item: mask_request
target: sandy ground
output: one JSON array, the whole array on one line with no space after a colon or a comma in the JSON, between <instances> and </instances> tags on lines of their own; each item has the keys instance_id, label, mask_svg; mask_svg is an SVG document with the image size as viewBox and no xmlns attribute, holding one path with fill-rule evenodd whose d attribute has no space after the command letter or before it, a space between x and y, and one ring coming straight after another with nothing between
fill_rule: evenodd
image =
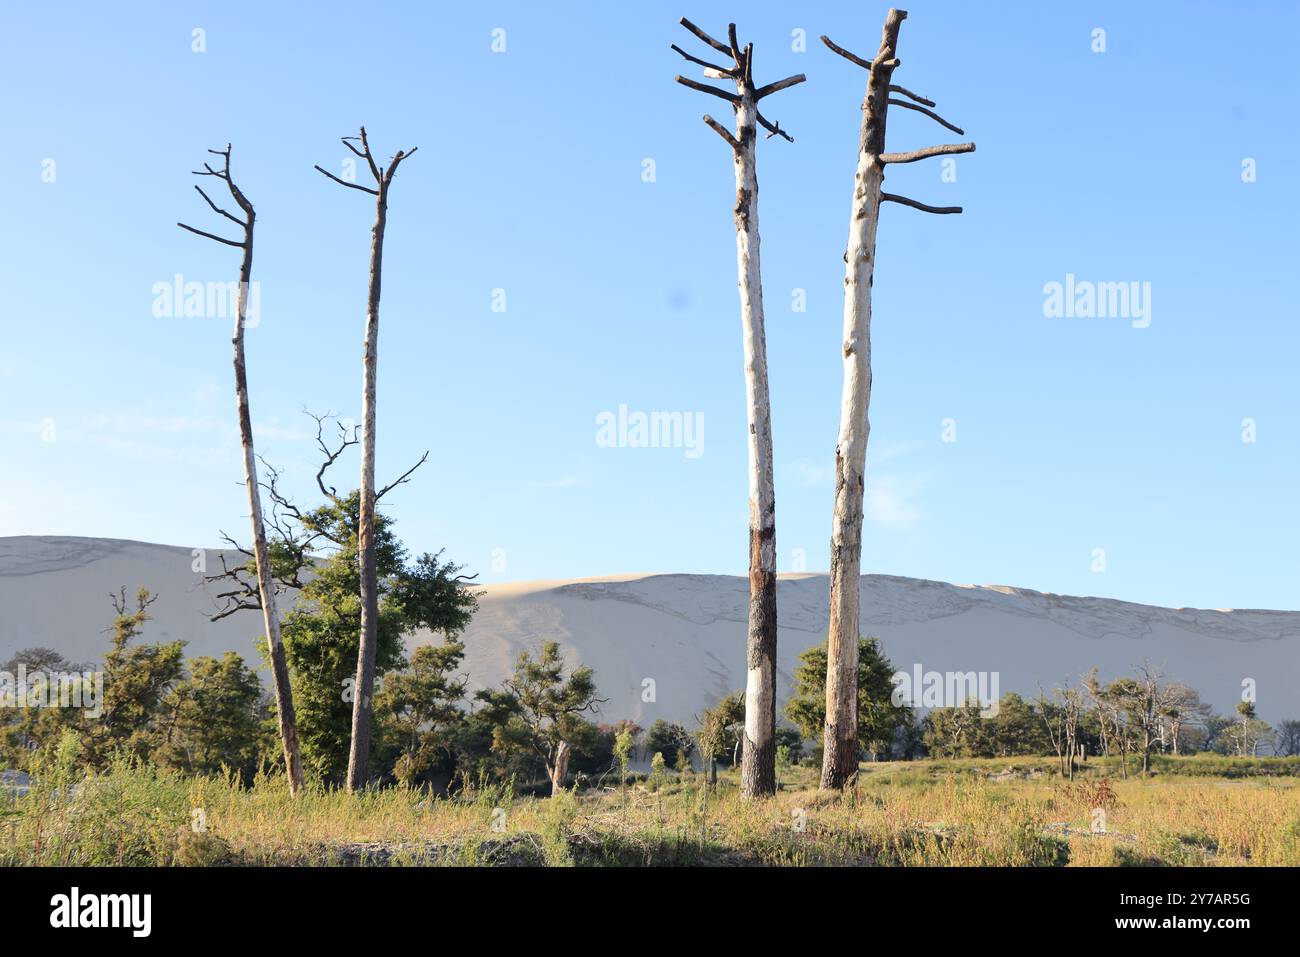
<instances>
[{"instance_id":1,"label":"sandy ground","mask_svg":"<svg viewBox=\"0 0 1300 957\"><path fill-rule=\"evenodd\" d=\"M1195 688L1220 711L1232 711L1246 678L1256 681L1260 716L1272 722L1300 715L1300 611L1169 609L1102 599L1053 595L1003 586L965 586L887 576L867 576L862 579L863 632L880 636L886 652L899 670L998 672L999 690L1029 695L1098 666L1104 679L1128 672L1145 657ZM686 722L721 693L743 688L747 581L735 575L624 575L569 581L537 581L483 586L480 610L466 633L466 669L474 687L500 683L520 650L554 638L573 661L594 667L606 719L629 717L645 726L658 717ZM196 557L189 548L100 539L57 537L0 537L0 662L22 647L48 645L79 661L101 656L112 614L108 593L143 584L159 594L148 640L185 640L190 656L236 650L255 663L260 629L259 614L247 611L215 624L206 619L215 602L193 568ZM825 574L782 575L778 585L779 638L778 691L783 702L800 652L824 639L827 622L827 582ZM216 551L206 553L209 569L220 567ZM411 643L432 640L429 634L415 634Z\"/></svg>"}]
</instances>

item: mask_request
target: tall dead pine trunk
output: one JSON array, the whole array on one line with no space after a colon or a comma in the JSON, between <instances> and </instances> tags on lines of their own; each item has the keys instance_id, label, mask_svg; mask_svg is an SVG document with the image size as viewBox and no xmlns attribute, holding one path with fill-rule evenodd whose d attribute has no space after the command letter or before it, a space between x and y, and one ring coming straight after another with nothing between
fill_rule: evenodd
<instances>
[{"instance_id":1,"label":"tall dead pine trunk","mask_svg":"<svg viewBox=\"0 0 1300 957\"><path fill-rule=\"evenodd\" d=\"M764 97L804 81L802 73L757 89L752 77L753 44L740 49L734 24L728 24L728 43L719 42L684 18L682 25L713 49L731 58L726 67L701 60L672 45L686 59L703 67L706 78L733 81L735 93L677 76L677 83L728 101L735 112L735 134L706 114L704 121L732 147L736 192L734 211L747 404L749 489L749 602L744 739L742 757L742 792L747 798L775 794L776 647L777 640L775 520L771 425L761 279L755 150L758 126L789 140L793 139L776 124L768 123L757 107Z\"/></svg>"},{"instance_id":2,"label":"tall dead pine trunk","mask_svg":"<svg viewBox=\"0 0 1300 957\"><path fill-rule=\"evenodd\" d=\"M882 192L885 164L908 163L934 155L974 151L974 144L959 144L927 148L902 155L885 153L886 118L890 104L916 110L959 133L963 132L924 108L935 104L890 83L899 61L896 56L899 31L907 12L892 8L887 14L879 51L871 62L854 55L821 37L828 48L868 71L845 263L842 357L844 374L840 424L835 456L835 493L831 545L829 626L822 787L840 789L855 782L858 766L858 667L862 526L872 373L870 336L871 300L880 202L895 201L932 213L960 213L960 208L936 208ZM891 99L890 93L898 93L907 99Z\"/></svg>"},{"instance_id":3,"label":"tall dead pine trunk","mask_svg":"<svg viewBox=\"0 0 1300 957\"><path fill-rule=\"evenodd\" d=\"M259 600L268 644L279 731L281 738L290 793L295 796L303 787L303 774L290 681L280 628L280 623L263 516L251 421L245 358L245 330L252 268L255 209L230 177L230 144L222 151L208 151L224 158L223 169L215 170L207 163L195 175L209 175L222 179L245 216L243 220L216 205L199 186L194 187L214 211L243 227L244 240L236 242L178 223L182 228L243 250L238 291L236 316L232 338L238 421L243 455L244 479L248 495Z\"/></svg>"},{"instance_id":4,"label":"tall dead pine trunk","mask_svg":"<svg viewBox=\"0 0 1300 957\"><path fill-rule=\"evenodd\" d=\"M375 488L375 451L377 352L382 276L382 262L388 195L393 176L402 160L413 154L418 148L397 152L386 168L378 166L369 147L366 131L362 126L358 139L362 147L355 146L351 136L341 141L353 153L366 161L376 184L374 189L341 179L318 166L317 170L339 184L374 195L376 203L376 217L372 230L366 324L364 338L360 492L358 532L361 614L357 669L355 678L347 786L349 793L363 788L368 780L368 764L371 740L371 714L377 650L379 593L376 561Z\"/></svg>"}]
</instances>

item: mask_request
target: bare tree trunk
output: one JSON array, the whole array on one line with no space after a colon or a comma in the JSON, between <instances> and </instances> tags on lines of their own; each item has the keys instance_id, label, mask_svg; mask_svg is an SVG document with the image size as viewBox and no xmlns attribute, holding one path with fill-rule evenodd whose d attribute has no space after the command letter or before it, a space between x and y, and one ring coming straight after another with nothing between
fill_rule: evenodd
<instances>
[{"instance_id":1,"label":"bare tree trunk","mask_svg":"<svg viewBox=\"0 0 1300 957\"><path fill-rule=\"evenodd\" d=\"M760 267L760 252L755 155L756 129L756 107L751 97L743 97L736 111L736 137L742 148L734 153L736 188L735 218L749 435L749 568L750 596L747 649L747 679L745 705L745 739L742 755L742 792L747 797L775 794L775 667L777 639L775 517L770 410Z\"/></svg>"},{"instance_id":2,"label":"bare tree trunk","mask_svg":"<svg viewBox=\"0 0 1300 957\"><path fill-rule=\"evenodd\" d=\"M972 151L973 143L931 147L905 154L885 154L887 112L891 104L917 109L951 129L959 130L932 112L889 97L893 91L931 107L933 103L892 85L900 26L907 12L890 8L885 19L879 51L869 62L835 45L825 35L821 39L833 51L869 71L863 104L858 156L845 265L842 358L844 375L836 456L835 498L831 542L828 660L821 788L838 789L853 784L858 772L858 658L860 631L861 544L871 388L871 298L880 203L888 199L932 213L960 212L960 208L933 208L881 191L886 163L909 162L940 154Z\"/></svg>"},{"instance_id":3,"label":"bare tree trunk","mask_svg":"<svg viewBox=\"0 0 1300 957\"><path fill-rule=\"evenodd\" d=\"M386 184L380 184L376 207L376 218L372 231L367 312L364 343L360 494L358 536L361 611L360 642L355 684L347 785L349 792L364 787L368 777L368 765L371 737L371 706L377 650L378 590L375 545L375 448L377 349L381 287L383 243L386 224Z\"/></svg>"},{"instance_id":4,"label":"bare tree trunk","mask_svg":"<svg viewBox=\"0 0 1300 957\"><path fill-rule=\"evenodd\" d=\"M872 379L870 345L871 295L883 168L879 155L884 152L888 91L893 66L883 65L870 69L864 101L846 261L842 347L844 375L839 433L836 450L835 500L831 542L830 581L830 613L822 787L836 789L850 785L857 775L859 748L857 732L860 568L865 466L869 429L868 412ZM893 61L903 15L891 9L885 23L878 60Z\"/></svg>"},{"instance_id":5,"label":"bare tree trunk","mask_svg":"<svg viewBox=\"0 0 1300 957\"><path fill-rule=\"evenodd\" d=\"M375 456L377 349L382 278L382 259L389 187L400 163L419 148L396 152L386 169L376 163L368 143L366 131L363 126L360 130L360 150L346 136L342 142L349 150L366 161L376 184L374 189L340 179L319 166L316 170L339 184L368 193L376 199L376 218L372 231L366 325L364 342L361 453L362 458L359 497L358 538L361 614L357 668L354 687L353 711L347 781L348 792L354 792L367 785L371 739L371 714L377 652L379 591L376 566L375 485Z\"/></svg>"},{"instance_id":6,"label":"bare tree trunk","mask_svg":"<svg viewBox=\"0 0 1300 957\"><path fill-rule=\"evenodd\" d=\"M214 211L244 227L244 241L238 243L178 223L182 228L243 250L237 301L237 314L232 335L234 375L245 484L248 494L259 599L268 646L278 723L290 793L294 796L301 791L304 781L289 674L283 644L262 508L252 429L245 356L245 332L253 255L255 212L251 203L230 178L231 147L229 143L224 151L208 151L224 158L223 169L215 170L207 163L198 175L215 176L225 182L232 196L246 217L242 222L236 216L218 207L200 187L194 187Z\"/></svg>"},{"instance_id":7,"label":"bare tree trunk","mask_svg":"<svg viewBox=\"0 0 1300 957\"><path fill-rule=\"evenodd\" d=\"M245 360L244 327L252 258L253 214L251 207L247 210L249 227L240 275L237 317L232 336L238 417L244 462L244 477L248 493L259 594L270 659L279 730L283 748L290 793L297 794L303 786L303 773L299 743L296 732L296 720L274 586L272 579L268 544L264 525L252 433Z\"/></svg>"},{"instance_id":8,"label":"bare tree trunk","mask_svg":"<svg viewBox=\"0 0 1300 957\"><path fill-rule=\"evenodd\" d=\"M747 398L749 493L749 564L750 598L747 644L747 671L741 776L743 796L752 798L776 793L775 700L775 672L777 635L775 518L771 425L762 294L755 152L757 126L791 141L790 135L759 113L758 104L764 97L804 82L802 73L756 88L752 73L753 45L739 46L734 23L728 25L727 43L717 40L684 18L680 23L712 49L731 57L731 66L721 66L695 57L673 45L686 60L704 67L706 78L734 81L735 94L678 76L676 81L692 89L729 101L736 114L735 135L706 114L703 119L732 149L736 189L734 213Z\"/></svg>"},{"instance_id":9,"label":"bare tree trunk","mask_svg":"<svg viewBox=\"0 0 1300 957\"><path fill-rule=\"evenodd\" d=\"M571 751L569 743L561 740L557 747L551 781L551 792L552 796L564 790L564 784L567 774Z\"/></svg>"}]
</instances>

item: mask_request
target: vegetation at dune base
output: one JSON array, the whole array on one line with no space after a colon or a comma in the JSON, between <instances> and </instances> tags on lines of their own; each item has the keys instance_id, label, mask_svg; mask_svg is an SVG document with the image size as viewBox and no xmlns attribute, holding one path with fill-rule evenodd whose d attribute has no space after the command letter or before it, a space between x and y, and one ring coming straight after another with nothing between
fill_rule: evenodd
<instances>
[{"instance_id":1,"label":"vegetation at dune base","mask_svg":"<svg viewBox=\"0 0 1300 957\"><path fill-rule=\"evenodd\" d=\"M856 785L843 791L818 790L826 644L805 651L777 740L778 793L761 801L741 796L744 702L741 693L724 694L690 723L598 723L598 676L549 640L522 652L502 684L468 693L460 632L475 608L474 595L452 565L431 554L412 561L380 516L382 686L374 696L375 770L372 786L351 794L340 785L347 754L348 691L357 638L355 502L351 495L300 517L305 537L277 542L280 581L299 583L283 623L308 774L306 788L291 797L275 727L273 702L242 657L184 657L182 642L149 643L151 593L114 594L99 713L16 700L19 689L0 687L0 766L31 775L26 791L0 784L0 865L218 865L301 864L550 865L1300 865L1300 732L1292 721L1270 729L1247 701L1231 716L1217 715L1190 689L1144 664L1135 675L1103 683L1092 673L1032 701L1008 692L991 708L984 702L920 710L896 700L895 669L872 637L860 642L860 769ZM50 649L33 647L0 667L52 674L80 669ZM302 544L322 528L336 547L303 576ZM434 631L434 640L407 651L402 636L417 628Z\"/></svg>"},{"instance_id":2,"label":"vegetation at dune base","mask_svg":"<svg viewBox=\"0 0 1300 957\"><path fill-rule=\"evenodd\" d=\"M863 763L855 790L818 792L815 766L787 767L777 797L759 802L740 797L738 771L725 769L711 788L706 773L665 770L596 788L566 790L551 798L522 795L486 779L448 796L423 788L395 787L354 795L316 783L293 799L281 774L261 775L245 786L233 774L196 776L121 756L101 771L83 770L71 733L38 757L37 772L51 786L0 806L0 865L420 865L429 866L810 865L949 866L1300 865L1300 759L1199 756L1161 759L1154 777L1117 779L1113 762L1099 761L1073 782L1060 778L1051 759L944 759ZM1275 776L1226 777L1211 770L1238 771L1256 761L1270 761Z\"/></svg>"}]
</instances>

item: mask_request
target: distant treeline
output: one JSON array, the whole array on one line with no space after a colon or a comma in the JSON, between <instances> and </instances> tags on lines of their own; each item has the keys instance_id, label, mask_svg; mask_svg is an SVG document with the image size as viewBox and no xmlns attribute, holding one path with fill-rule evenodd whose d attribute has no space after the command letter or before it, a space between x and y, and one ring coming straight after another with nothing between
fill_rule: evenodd
<instances>
[{"instance_id":1,"label":"distant treeline","mask_svg":"<svg viewBox=\"0 0 1300 957\"><path fill-rule=\"evenodd\" d=\"M381 607L380 680L374 701L376 782L446 788L489 779L542 787L605 775L638 760L652 760L656 770L710 770L740 761L744 737L744 694L728 693L688 725L657 720L646 729L628 720L601 724L590 717L603 704L590 667L568 667L554 641L521 654L502 686L467 694L460 634L476 607L476 597L455 566L429 554L412 563L381 519L384 595ZM1152 756L1211 752L1242 757L1300 754L1300 721L1285 721L1274 730L1244 701L1233 716L1215 714L1191 687L1168 680L1146 663L1133 676L1102 684L1095 671L1032 701L1010 692L998 700L920 710L895 703L896 672L874 638L862 638L859 651L859 740L863 759L1055 756L1066 776L1090 756L1117 756L1122 772L1151 770ZM56 750L60 761L100 770L121 755L194 774L230 773L247 782L259 771L283 769L273 703L254 671L238 654L184 659L182 642L140 642L154 597L143 588L130 601L125 590L112 597L114 613L97 708L34 706L15 693L0 714L0 764L32 772ZM356 642L356 553L343 534L352 501L344 500L311 519L345 543L320 563L282 623L307 772L325 784L341 784L346 774ZM825 643L803 653L778 736L778 764L820 763L827 651ZM69 674L89 670L46 647L19 652L1 669L9 674ZM405 653L401 635L416 627L434 628L444 639Z\"/></svg>"}]
</instances>

